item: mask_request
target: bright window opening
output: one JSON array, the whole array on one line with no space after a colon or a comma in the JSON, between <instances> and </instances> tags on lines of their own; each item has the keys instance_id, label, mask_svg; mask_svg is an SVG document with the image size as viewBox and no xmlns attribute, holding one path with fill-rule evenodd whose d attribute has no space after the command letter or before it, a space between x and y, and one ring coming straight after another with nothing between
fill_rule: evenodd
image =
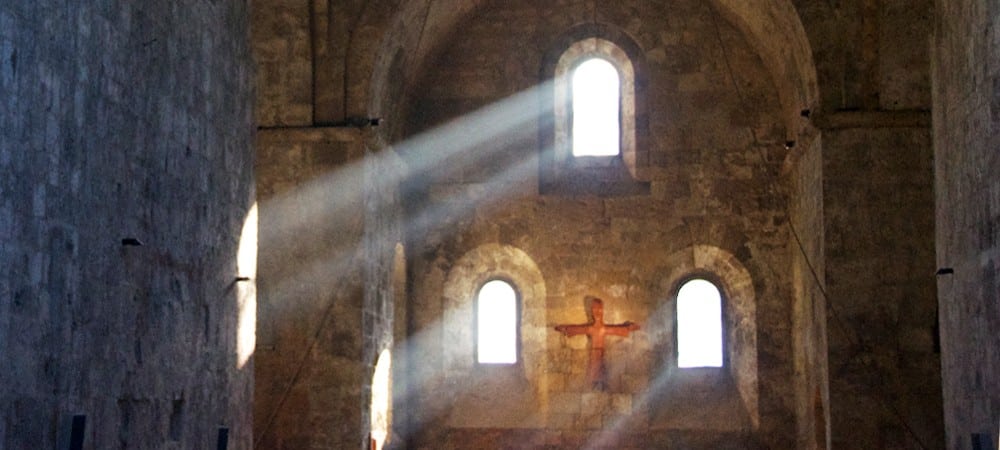
<instances>
[{"instance_id":1,"label":"bright window opening","mask_svg":"<svg viewBox=\"0 0 1000 450\"><path fill-rule=\"evenodd\" d=\"M511 364L517 362L517 300L515 291L509 283L499 280L493 280L483 285L478 294L477 303L477 358L479 363L490 363Z\"/></svg>"},{"instance_id":2,"label":"bright window opening","mask_svg":"<svg viewBox=\"0 0 1000 450\"><path fill-rule=\"evenodd\" d=\"M593 58L582 62L572 73L572 150L574 156L611 156L618 155L620 151L620 128L619 124L620 80L617 69L607 59Z\"/></svg>"},{"instance_id":3,"label":"bright window opening","mask_svg":"<svg viewBox=\"0 0 1000 450\"><path fill-rule=\"evenodd\" d=\"M371 430L371 450L381 450L387 441L389 434L391 415L391 353L389 349L384 349L380 354L375 367L371 385L372 389L371 394L370 422Z\"/></svg>"},{"instance_id":4,"label":"bright window opening","mask_svg":"<svg viewBox=\"0 0 1000 450\"><path fill-rule=\"evenodd\" d=\"M678 366L682 368L703 367L721 367L723 363L721 297L719 289L711 282L701 279L695 279L685 283L677 293L677 320Z\"/></svg>"}]
</instances>

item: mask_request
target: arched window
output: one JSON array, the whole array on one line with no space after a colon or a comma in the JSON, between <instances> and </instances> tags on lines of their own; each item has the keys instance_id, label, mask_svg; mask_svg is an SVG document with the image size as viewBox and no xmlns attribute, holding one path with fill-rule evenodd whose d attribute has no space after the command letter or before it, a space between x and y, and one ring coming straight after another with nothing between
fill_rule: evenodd
<instances>
[{"instance_id":1,"label":"arched window","mask_svg":"<svg viewBox=\"0 0 1000 450\"><path fill-rule=\"evenodd\" d=\"M585 60L574 69L571 81L572 103L572 152L574 156L614 156L620 154L620 125L619 121L621 80L617 68L608 60L596 57Z\"/></svg>"},{"instance_id":2,"label":"arched window","mask_svg":"<svg viewBox=\"0 0 1000 450\"><path fill-rule=\"evenodd\" d=\"M576 159L579 165L581 157L621 157L634 166L636 154L635 133L635 73L633 64L626 52L612 42L598 38L586 38L573 43L561 53L554 68L555 87L554 104L554 155L557 160L564 158ZM595 163L603 164L599 158Z\"/></svg>"},{"instance_id":3,"label":"arched window","mask_svg":"<svg viewBox=\"0 0 1000 450\"><path fill-rule=\"evenodd\" d=\"M476 302L476 357L478 363L512 364L517 362L518 304L516 291L510 283L502 280L493 280L484 284L478 292Z\"/></svg>"},{"instance_id":4,"label":"arched window","mask_svg":"<svg viewBox=\"0 0 1000 450\"><path fill-rule=\"evenodd\" d=\"M703 367L723 367L722 299L720 291L716 285L704 279L693 279L684 283L678 291L676 304L678 367L682 368Z\"/></svg>"},{"instance_id":5,"label":"arched window","mask_svg":"<svg viewBox=\"0 0 1000 450\"><path fill-rule=\"evenodd\" d=\"M542 104L539 154L540 192L544 194L594 194L602 196L645 195L650 194L649 173L649 133L645 94L647 90L645 52L622 30L610 25L591 23L573 27L555 39L543 57L542 68L544 100Z\"/></svg>"}]
</instances>

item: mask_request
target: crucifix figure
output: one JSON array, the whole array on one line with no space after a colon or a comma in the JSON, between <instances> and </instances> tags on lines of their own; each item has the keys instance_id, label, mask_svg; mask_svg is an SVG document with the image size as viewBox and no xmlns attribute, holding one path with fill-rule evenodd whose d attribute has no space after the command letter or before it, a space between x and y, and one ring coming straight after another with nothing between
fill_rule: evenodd
<instances>
[{"instance_id":1,"label":"crucifix figure","mask_svg":"<svg viewBox=\"0 0 1000 450\"><path fill-rule=\"evenodd\" d=\"M568 325L559 325L554 328L568 337L585 334L590 338L591 345L588 369L588 379L594 389L607 390L606 368L604 362L605 336L609 335L626 337L630 332L640 329L639 325L630 321L619 324L605 324L603 316L603 303L601 299L590 297L591 303L592 321L586 324Z\"/></svg>"}]
</instances>

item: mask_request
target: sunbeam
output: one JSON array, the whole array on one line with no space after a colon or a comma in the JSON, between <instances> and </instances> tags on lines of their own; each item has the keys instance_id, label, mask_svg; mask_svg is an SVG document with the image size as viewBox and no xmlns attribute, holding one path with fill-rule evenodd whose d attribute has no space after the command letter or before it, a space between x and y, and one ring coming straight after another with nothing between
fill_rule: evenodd
<instances>
[{"instance_id":1,"label":"sunbeam","mask_svg":"<svg viewBox=\"0 0 1000 450\"><path fill-rule=\"evenodd\" d=\"M315 262L326 263L313 254L321 245L326 247L324 254L346 255L355 252L363 226L363 187L366 182L379 184L370 189L400 189L406 177L417 178L440 167L448 160L451 171L477 167L481 161L493 161L506 148L498 142L508 141L513 136L530 136L538 120L552 110L550 102L540 101L547 84L543 84L487 106L393 146L394 151L404 159L407 165L405 173L365 174L363 159L351 162L329 173L308 181L291 190L265 200L261 205L261 241L268 264L278 264L282 270L277 279L289 277L291 272L300 272L301 265ZM497 178L515 186L501 186L492 179L482 184L491 186L490 196L499 198L537 170L537 154L528 159L534 168L523 167L525 161L517 162L518 171L504 170ZM417 223L439 220L444 216L421 213ZM390 152L368 154L367 158L394 159ZM374 163L375 167L390 166L388 161ZM380 210L391 205L374 205Z\"/></svg>"},{"instance_id":2,"label":"sunbeam","mask_svg":"<svg viewBox=\"0 0 1000 450\"><path fill-rule=\"evenodd\" d=\"M272 321L293 316L305 318L310 342L303 346L301 363L268 416L256 439L261 442L301 374L323 329L331 325L336 306L344 297L330 294L336 292L360 292L365 242L394 242L400 237L377 234L394 232L390 229L378 230L372 236L364 225L365 208L375 208L375 214L391 213L396 204L366 204L365 192L405 190L407 180L424 177L446 164L453 170L472 170L488 162L498 171L485 179L479 180L474 189L437 196L429 207L410 212L410 217L401 225L403 235L417 235L467 215L480 208L498 204L525 192L525 181L537 177L540 152L531 150L528 157L513 159L508 154L513 139L534 144L539 117L545 117L551 112L551 102L541 101L547 86L541 85L497 102L378 152L365 152L364 156L262 201L260 206L261 320ZM395 390L392 397L410 402L416 394L440 381L435 371L411 370L400 384L407 388ZM397 345L396 355L412 355L427 330ZM391 167L401 158L405 163L405 171L372 174L371 167ZM362 146L372 144L359 134L354 144ZM308 311L321 311L323 315L301 316ZM510 165L496 166L496 161L512 161Z\"/></svg>"}]
</instances>

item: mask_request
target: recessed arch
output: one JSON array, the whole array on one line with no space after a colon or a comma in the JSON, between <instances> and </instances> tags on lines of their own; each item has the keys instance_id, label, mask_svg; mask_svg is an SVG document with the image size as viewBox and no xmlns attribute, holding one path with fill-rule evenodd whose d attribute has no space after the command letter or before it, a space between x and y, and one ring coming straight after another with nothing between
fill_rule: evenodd
<instances>
[{"instance_id":1,"label":"recessed arch","mask_svg":"<svg viewBox=\"0 0 1000 450\"><path fill-rule=\"evenodd\" d=\"M457 371L467 371L474 369L474 301L481 287L491 280L504 280L516 288L520 301L520 320L521 334L533 334L545 329L545 284L538 266L530 256L520 249L508 245L484 244L468 252L459 259L448 273L443 288L443 306L445 310L445 321L442 325L445 335L453 337L442 343L442 349L448 368ZM530 378L535 378L537 368L533 362L543 357L544 349L532 343L525 343L521 351L524 374Z\"/></svg>"},{"instance_id":2,"label":"recessed arch","mask_svg":"<svg viewBox=\"0 0 1000 450\"><path fill-rule=\"evenodd\" d=\"M513 246L492 243L480 245L467 252L454 262L442 285L441 364L443 382L453 386L453 402L456 406L448 420L450 426L460 427L503 426L518 427L523 417L536 407L547 393L548 375L545 369L547 358L547 331L546 286L539 267L527 253ZM482 286L493 280L503 280L515 288L520 301L519 318L520 357L516 364L478 364L475 357L474 310L475 299Z\"/></svg>"},{"instance_id":3,"label":"recessed arch","mask_svg":"<svg viewBox=\"0 0 1000 450\"><path fill-rule=\"evenodd\" d=\"M383 95L391 83L404 83L419 78L418 74L433 61L461 29L461 24L483 9L484 0L442 0L426 4L419 2L405 2L400 9L382 1L364 8L358 22L361 30L352 40L348 54L351 61L350 74L352 89L349 110L364 110L377 115L396 110L388 103L401 100ZM804 109L818 110L819 103L817 75L810 43L798 11L791 0L767 0L759 2L748 2L744 0L709 0L708 5L745 35L751 46L761 57L770 73L779 95L788 137L793 140L799 133L809 133L808 122L798 114ZM391 70L393 57L398 51L407 56L402 75ZM599 24L586 24L573 28L603 27ZM411 20L421 16L424 20Z\"/></svg>"},{"instance_id":4,"label":"recessed arch","mask_svg":"<svg viewBox=\"0 0 1000 450\"><path fill-rule=\"evenodd\" d=\"M722 17L730 22L745 35L753 48L761 57L769 71L778 93L784 114L787 137L792 141L801 133L808 133L809 124L799 114L804 109L819 109L819 94L816 69L809 40L797 9L791 0L772 0L764 2L748 2L744 0L712 0L712 4Z\"/></svg>"},{"instance_id":5,"label":"recessed arch","mask_svg":"<svg viewBox=\"0 0 1000 450\"><path fill-rule=\"evenodd\" d=\"M615 43L604 39L593 37L574 42L560 56L553 72L554 82L553 112L554 116L553 154L554 164L559 165L571 158L588 157L622 157L633 172L637 158L635 116L636 107L635 70L631 58Z\"/></svg>"},{"instance_id":6,"label":"recessed arch","mask_svg":"<svg viewBox=\"0 0 1000 450\"><path fill-rule=\"evenodd\" d=\"M657 339L664 342L673 342L675 331L674 304L676 294L687 281L695 279L705 279L718 287L723 303L723 368L734 381L751 423L755 427L760 423L759 406L756 293L753 280L750 273L734 254L713 245L696 244L674 253L666 258L659 279L657 289L661 294L660 306L649 321L667 325L659 331L662 335ZM663 350L668 366L676 368L676 348L672 344Z\"/></svg>"},{"instance_id":7,"label":"recessed arch","mask_svg":"<svg viewBox=\"0 0 1000 450\"><path fill-rule=\"evenodd\" d=\"M645 90L647 71L644 53L631 37L617 27L605 24L584 24L572 28L563 33L550 44L543 58L540 70L540 83L544 82L547 98L551 105L551 118L540 117L541 128L540 169L546 184L558 184L559 180L578 177L576 170L588 166L618 167L624 177L643 181L649 162L650 137L646 124L647 106ZM575 129L573 78L580 64L594 59L607 61L618 72L617 132L618 152L608 152L596 159L576 157L573 136ZM541 115L548 115L549 108L543 106Z\"/></svg>"}]
</instances>

